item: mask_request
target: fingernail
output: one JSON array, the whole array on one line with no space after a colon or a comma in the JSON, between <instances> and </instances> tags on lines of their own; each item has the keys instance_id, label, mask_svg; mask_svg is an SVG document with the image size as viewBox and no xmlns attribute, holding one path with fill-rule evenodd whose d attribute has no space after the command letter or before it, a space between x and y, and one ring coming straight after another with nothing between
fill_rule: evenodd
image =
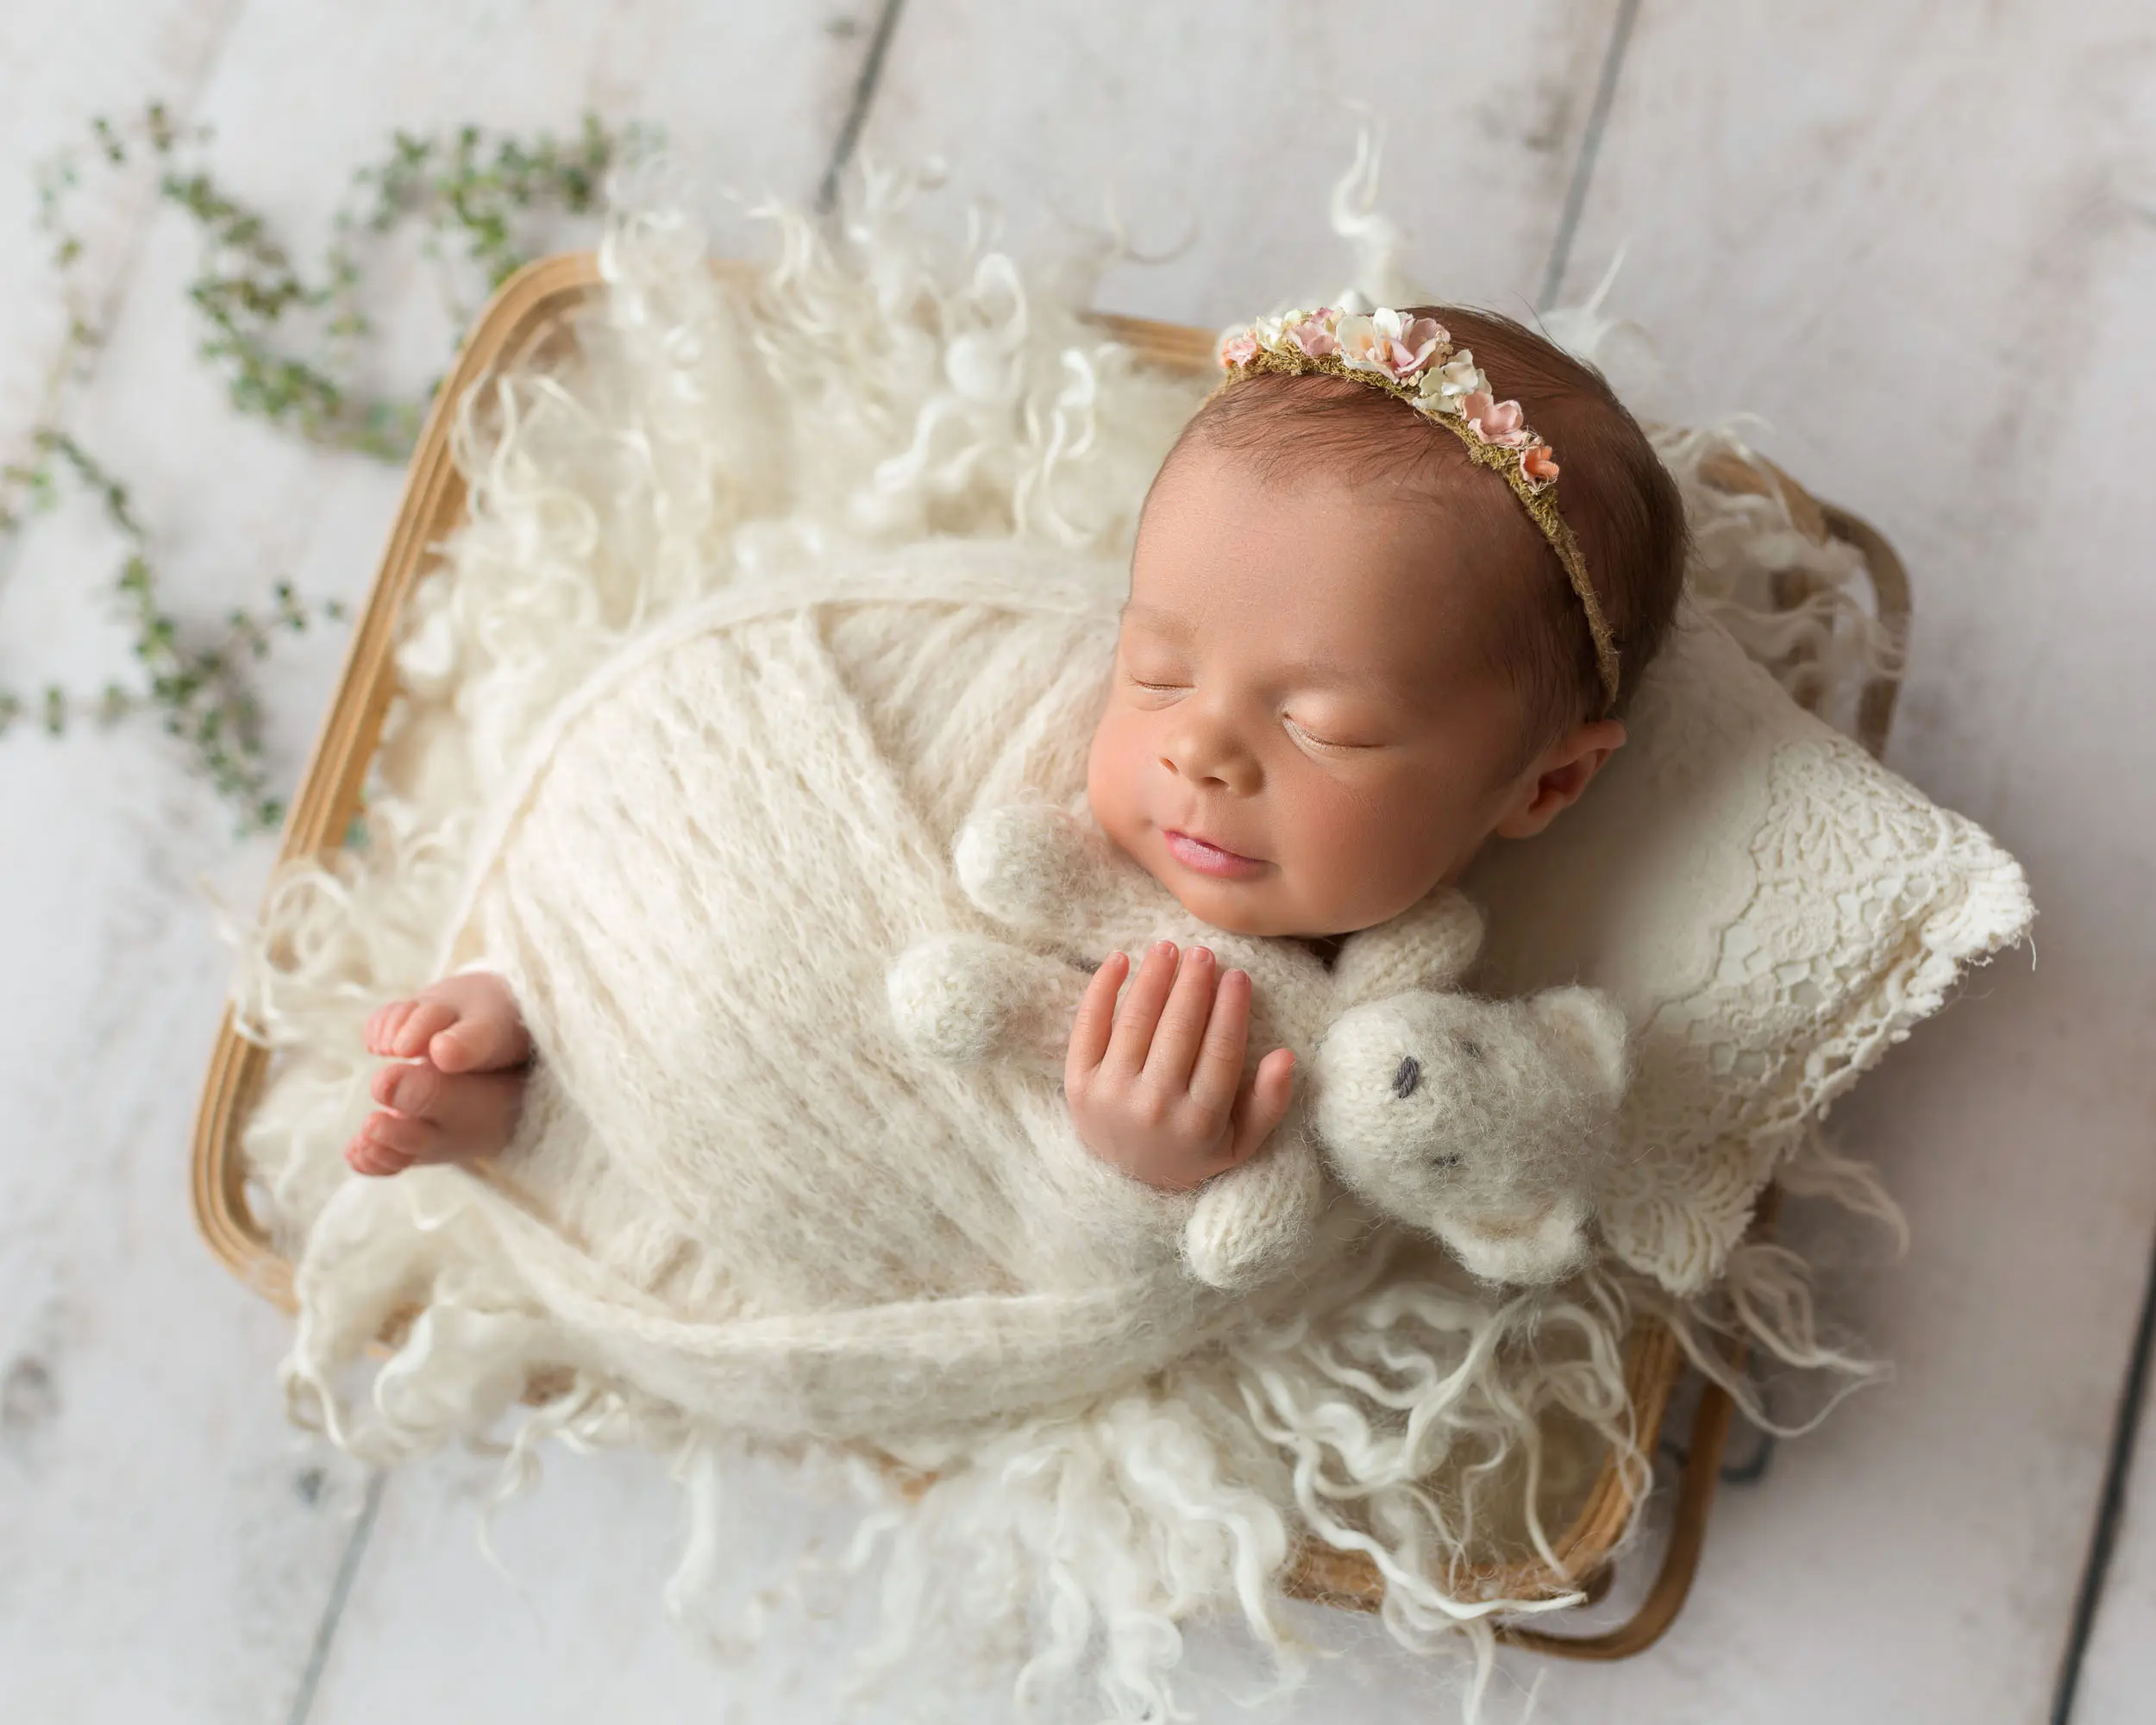
<instances>
[{"instance_id":1,"label":"fingernail","mask_svg":"<svg viewBox=\"0 0 2156 1725\"><path fill-rule=\"evenodd\" d=\"M1207 948L1201 945L1192 949L1189 957L1194 960L1209 963L1213 956Z\"/></svg>"},{"instance_id":2,"label":"fingernail","mask_svg":"<svg viewBox=\"0 0 2156 1725\"><path fill-rule=\"evenodd\" d=\"M1163 957L1175 957L1177 950L1175 944L1172 940L1163 939L1156 944L1154 951Z\"/></svg>"}]
</instances>

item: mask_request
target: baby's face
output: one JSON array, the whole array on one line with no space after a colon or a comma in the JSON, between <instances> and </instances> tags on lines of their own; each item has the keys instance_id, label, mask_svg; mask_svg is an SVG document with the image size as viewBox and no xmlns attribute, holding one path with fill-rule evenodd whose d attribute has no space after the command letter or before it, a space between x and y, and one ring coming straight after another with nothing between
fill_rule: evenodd
<instances>
[{"instance_id":1,"label":"baby's face","mask_svg":"<svg viewBox=\"0 0 2156 1725\"><path fill-rule=\"evenodd\" d=\"M1111 692L1089 748L1088 800L1103 829L1199 919L1221 930L1264 936L1341 934L1382 923L1460 874L1520 800L1535 769L1510 776L1525 712L1491 651L1476 600L1502 572L1476 568L1476 548L1444 532L1427 507L1401 507L1376 489L1351 490L1324 479L1268 488L1232 455L1188 448L1156 485L1138 536Z\"/></svg>"}]
</instances>

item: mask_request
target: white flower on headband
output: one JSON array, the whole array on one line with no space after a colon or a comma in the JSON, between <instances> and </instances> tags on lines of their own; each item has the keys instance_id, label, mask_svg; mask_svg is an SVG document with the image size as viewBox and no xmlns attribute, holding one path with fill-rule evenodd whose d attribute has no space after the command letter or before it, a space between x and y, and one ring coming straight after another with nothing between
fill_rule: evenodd
<instances>
[{"instance_id":1,"label":"white flower on headband","mask_svg":"<svg viewBox=\"0 0 2156 1725\"><path fill-rule=\"evenodd\" d=\"M1337 329L1340 356L1352 369L1376 371L1398 382L1416 374L1450 339L1449 333L1433 318L1382 308L1369 315L1340 317Z\"/></svg>"},{"instance_id":2,"label":"white flower on headband","mask_svg":"<svg viewBox=\"0 0 2156 1725\"><path fill-rule=\"evenodd\" d=\"M1476 364L1470 349L1458 349L1441 365L1433 365L1422 373L1419 385L1420 401L1440 413L1458 415L1461 399L1467 395L1489 390L1488 381Z\"/></svg>"}]
</instances>

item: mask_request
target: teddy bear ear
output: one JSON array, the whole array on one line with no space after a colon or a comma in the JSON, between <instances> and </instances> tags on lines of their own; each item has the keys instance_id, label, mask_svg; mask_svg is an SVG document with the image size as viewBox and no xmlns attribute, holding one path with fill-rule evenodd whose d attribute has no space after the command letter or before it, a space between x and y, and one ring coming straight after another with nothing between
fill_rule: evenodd
<instances>
[{"instance_id":1,"label":"teddy bear ear","mask_svg":"<svg viewBox=\"0 0 2156 1725\"><path fill-rule=\"evenodd\" d=\"M1626 1024L1621 1009L1612 997L1600 990L1575 986L1549 989L1528 1002L1530 1013L1557 1038L1561 1046L1576 1057L1613 1107L1621 1100L1629 1079Z\"/></svg>"},{"instance_id":2,"label":"teddy bear ear","mask_svg":"<svg viewBox=\"0 0 2156 1725\"><path fill-rule=\"evenodd\" d=\"M1415 904L1387 921L1350 937L1339 954L1333 970L1336 999L1349 1005L1419 989L1442 990L1455 987L1466 974L1481 947L1484 921L1480 909L1457 889L1441 884Z\"/></svg>"}]
</instances>

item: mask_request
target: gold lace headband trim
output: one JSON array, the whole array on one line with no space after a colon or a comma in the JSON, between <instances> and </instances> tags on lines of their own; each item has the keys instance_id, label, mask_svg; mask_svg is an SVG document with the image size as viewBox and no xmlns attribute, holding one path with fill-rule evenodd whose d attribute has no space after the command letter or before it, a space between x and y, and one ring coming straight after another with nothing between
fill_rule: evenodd
<instances>
[{"instance_id":1,"label":"gold lace headband trim","mask_svg":"<svg viewBox=\"0 0 2156 1725\"><path fill-rule=\"evenodd\" d=\"M1594 641L1606 713L1614 706L1620 688L1620 656L1578 545L1556 505L1556 484L1559 470L1553 451L1527 427L1517 401L1498 401L1469 349L1454 348L1449 332L1434 319L1382 308L1366 316L1330 310L1296 310L1231 329L1219 343L1219 358L1229 382L1262 372L1338 375L1372 386L1404 402L1458 437L1475 462L1501 474L1554 551L1582 605Z\"/></svg>"}]
</instances>

